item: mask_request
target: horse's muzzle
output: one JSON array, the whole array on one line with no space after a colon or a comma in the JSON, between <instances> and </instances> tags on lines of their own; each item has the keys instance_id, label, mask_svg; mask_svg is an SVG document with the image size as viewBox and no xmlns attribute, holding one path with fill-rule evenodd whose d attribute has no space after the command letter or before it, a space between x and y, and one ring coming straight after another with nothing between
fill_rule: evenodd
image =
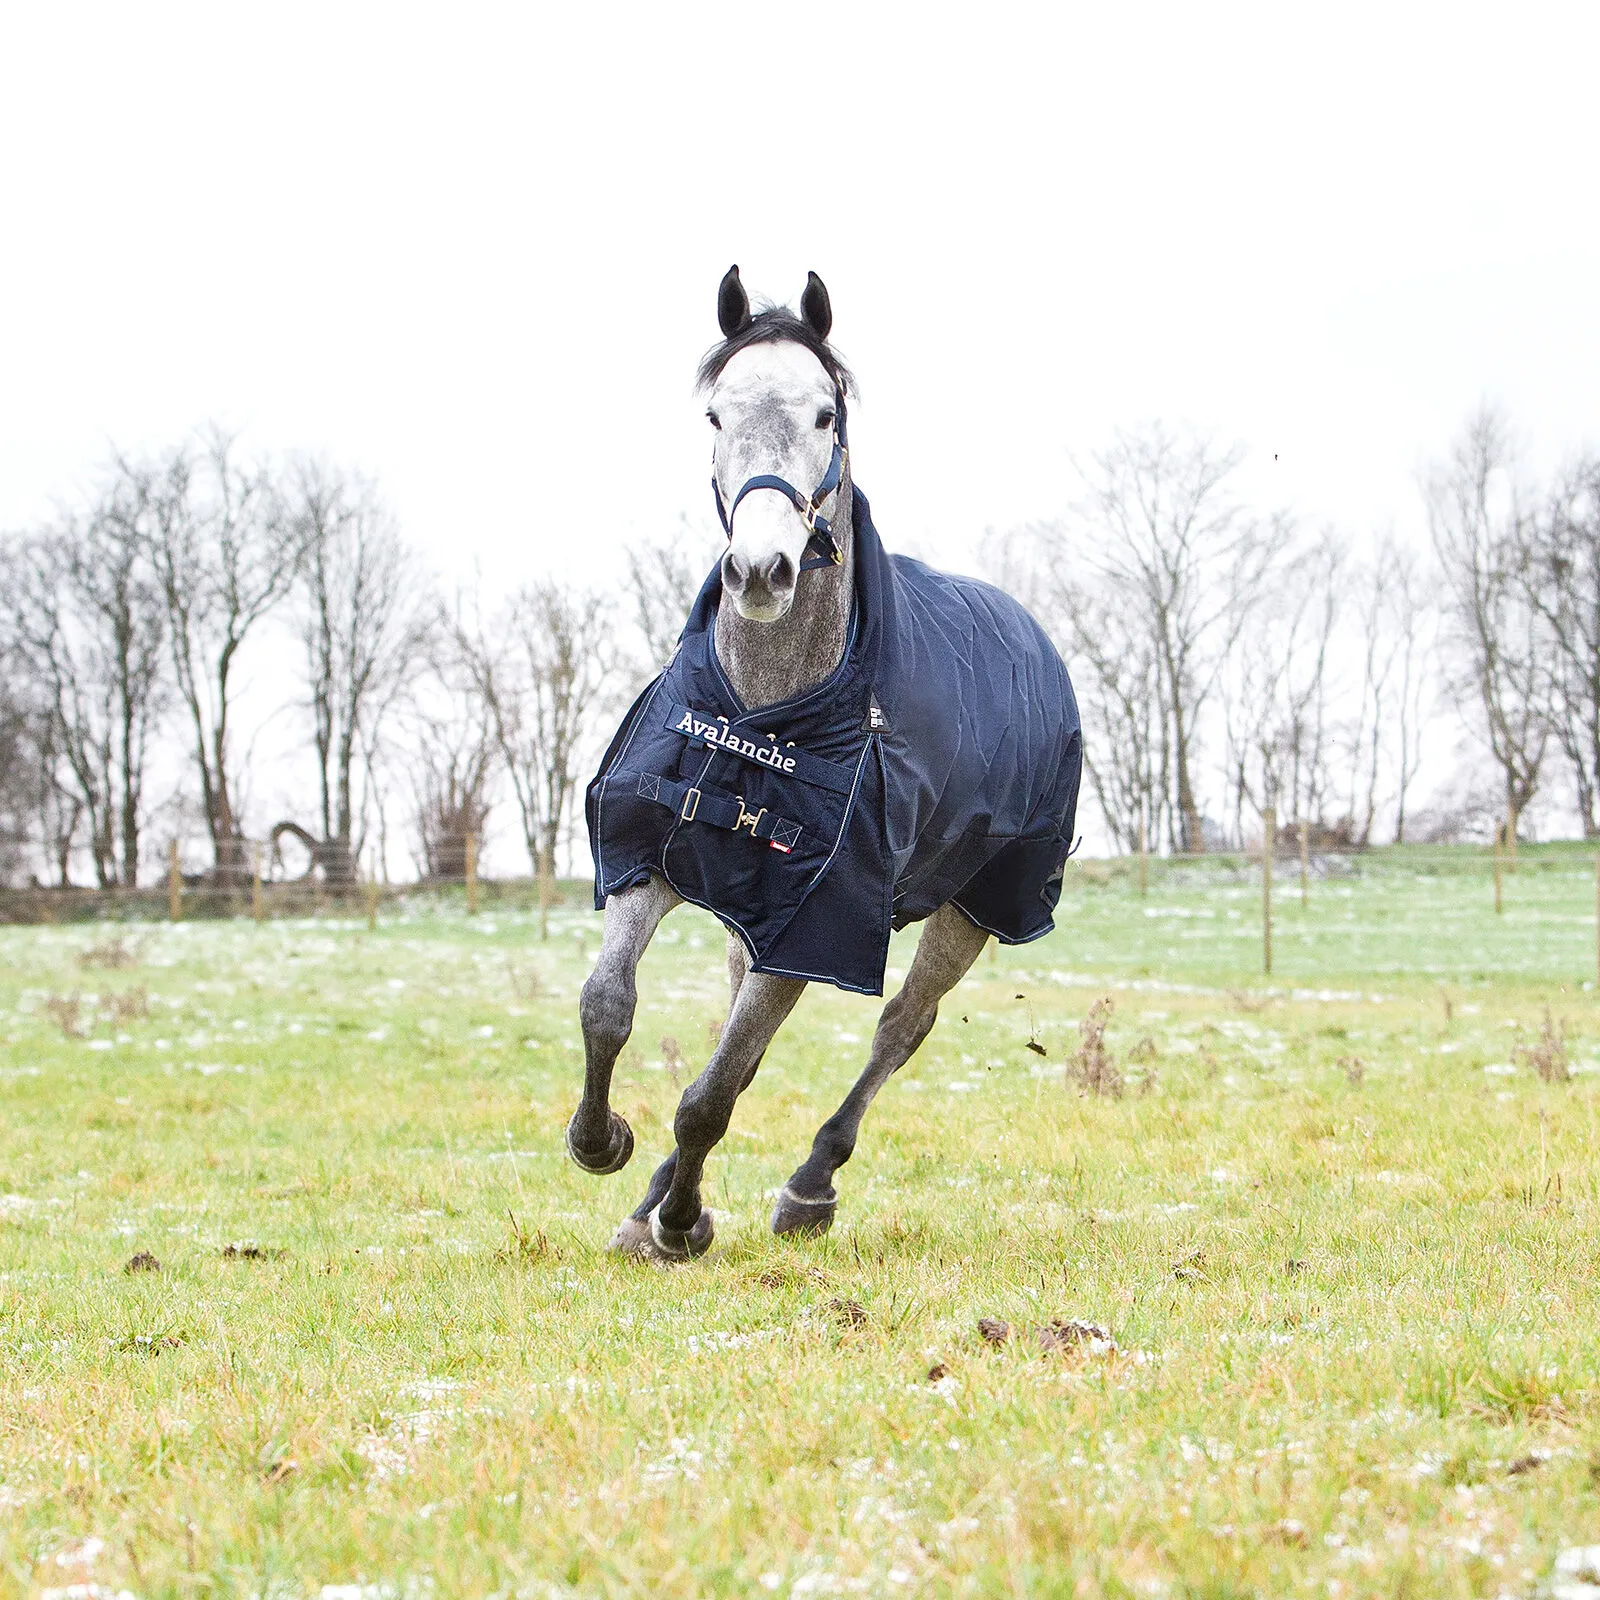
<instances>
[{"instance_id":1,"label":"horse's muzzle","mask_svg":"<svg viewBox=\"0 0 1600 1600\"><path fill-rule=\"evenodd\" d=\"M750 620L769 622L777 620L785 614L793 601L798 573L795 564L787 554L780 552L750 566L733 550L729 550L722 560L721 573L724 592L731 598L740 615Z\"/></svg>"}]
</instances>

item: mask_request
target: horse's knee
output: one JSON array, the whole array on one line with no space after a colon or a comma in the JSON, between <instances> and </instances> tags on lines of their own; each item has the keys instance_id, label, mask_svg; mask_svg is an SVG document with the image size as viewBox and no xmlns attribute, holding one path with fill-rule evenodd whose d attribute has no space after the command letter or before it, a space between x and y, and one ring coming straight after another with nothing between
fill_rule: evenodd
<instances>
[{"instance_id":1,"label":"horse's knee","mask_svg":"<svg viewBox=\"0 0 1600 1600\"><path fill-rule=\"evenodd\" d=\"M591 1051L614 1059L626 1043L632 1028L637 999L636 986L631 973L597 968L584 983L580 997L580 1019L585 1041Z\"/></svg>"}]
</instances>

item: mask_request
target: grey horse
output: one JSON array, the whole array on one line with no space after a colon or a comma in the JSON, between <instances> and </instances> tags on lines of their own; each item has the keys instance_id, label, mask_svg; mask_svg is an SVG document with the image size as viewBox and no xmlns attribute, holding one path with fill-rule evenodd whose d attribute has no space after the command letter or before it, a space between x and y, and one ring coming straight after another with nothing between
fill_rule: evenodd
<instances>
[{"instance_id":1,"label":"grey horse","mask_svg":"<svg viewBox=\"0 0 1600 1600\"><path fill-rule=\"evenodd\" d=\"M850 376L827 342L833 317L826 288L812 273L797 315L783 307L753 312L735 266L722 281L717 308L724 337L700 369L714 435L714 487L730 545L703 597L716 677L739 724L741 708L781 708L832 682L852 648L862 591L856 545L881 555L875 532L859 524L866 503L853 488L843 419ZM1048 931L1072 825L1081 757L1076 714L1064 668L1035 622L999 592L892 558L955 594L963 628L971 611L1026 623L1028 644L1045 666L1026 684L1012 645L1000 641L998 678L1007 692L1015 679L1024 710L1046 701L1052 730L1047 780L1020 776L1007 791L1026 791L1022 813L1043 820L1010 827L1004 840L981 840L991 879L1028 879L1025 923L984 909L998 901L923 869L920 881L945 884L931 905L895 890L895 922L926 919L903 986L884 1004L864 1070L781 1192L770 1222L776 1234L821 1234L831 1226L837 1206L834 1177L854 1151L863 1117L884 1084L914 1053L933 1027L941 998L968 972L992 931L1013 943ZM728 924L729 1015L708 1065L683 1092L674 1120L676 1147L654 1173L639 1207L618 1227L611 1248L670 1261L685 1261L710 1247L714 1224L700 1197L704 1165L807 981L760 949L739 911L703 898ZM585 1087L566 1134L569 1154L588 1173L614 1173L632 1156L633 1134L609 1104L613 1068L635 1022L637 967L662 918L696 892L680 874L669 884L664 845L659 856L607 895L597 853L597 892L604 897L604 943L579 1002L585 1049ZM714 851L756 851L762 870L780 867L761 847L786 852L784 825L727 796L721 823L693 777L677 785L644 772L637 788L672 809L660 814L669 841L689 828ZM772 732L759 750L729 734L723 716L719 761L739 767L726 750L767 766L796 767ZM801 752L799 777L825 783L837 767ZM1001 771L1000 728L983 770ZM978 880L963 857L957 879ZM947 657L973 654L965 639Z\"/></svg>"}]
</instances>

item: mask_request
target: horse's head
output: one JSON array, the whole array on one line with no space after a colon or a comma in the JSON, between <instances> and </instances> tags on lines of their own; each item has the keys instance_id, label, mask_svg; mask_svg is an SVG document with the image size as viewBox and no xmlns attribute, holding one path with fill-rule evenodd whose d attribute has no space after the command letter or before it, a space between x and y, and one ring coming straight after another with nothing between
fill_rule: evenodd
<instances>
[{"instance_id":1,"label":"horse's head","mask_svg":"<svg viewBox=\"0 0 1600 1600\"><path fill-rule=\"evenodd\" d=\"M743 617L768 623L782 617L792 604L800 572L840 559L831 535L831 518L849 511L836 505L845 464L845 400L851 377L827 342L832 316L827 290L814 272L809 277L799 316L780 306L753 312L735 265L722 280L717 305L724 340L701 363L700 384L709 394L707 415L714 432L714 489L729 544L721 566L723 589Z\"/></svg>"}]
</instances>

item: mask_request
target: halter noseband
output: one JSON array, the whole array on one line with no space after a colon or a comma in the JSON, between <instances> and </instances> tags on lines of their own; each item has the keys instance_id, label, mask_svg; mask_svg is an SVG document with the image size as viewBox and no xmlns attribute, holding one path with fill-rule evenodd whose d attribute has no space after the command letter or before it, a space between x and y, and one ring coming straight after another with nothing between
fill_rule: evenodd
<instances>
[{"instance_id":1,"label":"halter noseband","mask_svg":"<svg viewBox=\"0 0 1600 1600\"><path fill-rule=\"evenodd\" d=\"M785 479L774 474L762 474L751 477L739 489L730 506L725 506L715 471L711 480L719 516L728 540L732 540L732 519L746 494L758 489L776 489L791 501L810 531L799 568L801 572L842 564L842 555L833 537L831 520L820 515L820 507L840 486L848 459L846 436L846 410L843 392L836 389L833 451L829 466L822 480L809 498ZM806 558L804 552L817 552Z\"/></svg>"}]
</instances>

